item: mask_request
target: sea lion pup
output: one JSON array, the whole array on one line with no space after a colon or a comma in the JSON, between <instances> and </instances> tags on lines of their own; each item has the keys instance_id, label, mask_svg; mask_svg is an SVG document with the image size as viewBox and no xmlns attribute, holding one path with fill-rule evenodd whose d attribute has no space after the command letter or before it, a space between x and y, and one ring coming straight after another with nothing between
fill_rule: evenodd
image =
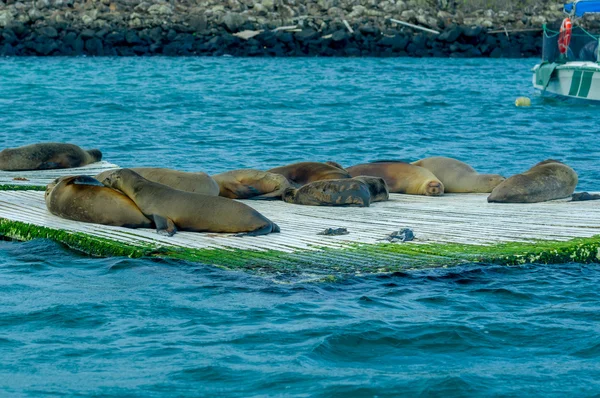
<instances>
[{"instance_id":1,"label":"sea lion pup","mask_svg":"<svg viewBox=\"0 0 600 398\"><path fill-rule=\"evenodd\" d=\"M346 169L352 177L361 176L370 176L383 178L387 185L390 193L398 193L419 195L436 196L444 195L444 186L440 180L432 173L428 170L422 167L399 161L381 161L353 166Z\"/></svg>"},{"instance_id":2,"label":"sea lion pup","mask_svg":"<svg viewBox=\"0 0 600 398\"><path fill-rule=\"evenodd\" d=\"M130 169L118 169L106 176L101 182L107 186L121 191L131 199L136 204L143 214L156 223L157 233L172 236L177 230L201 232L245 232L249 235L263 235L272 232L279 232L279 227L257 211L242 203L229 199L217 196L210 196L177 190L161 184L149 181Z\"/></svg>"},{"instance_id":3,"label":"sea lion pup","mask_svg":"<svg viewBox=\"0 0 600 398\"><path fill-rule=\"evenodd\" d=\"M336 180L330 180L316 181L305 185L297 189L289 188L284 191L282 198L285 202L296 204L318 206L346 206L369 207L371 200L369 186L365 183L359 180L351 179L340 179Z\"/></svg>"},{"instance_id":4,"label":"sea lion pup","mask_svg":"<svg viewBox=\"0 0 600 398\"><path fill-rule=\"evenodd\" d=\"M53 215L72 220L100 224L133 228L151 228L153 225L152 221L145 217L132 200L118 191L105 186L97 180L88 176L68 176L59 178L48 184L45 194L45 201L48 209Z\"/></svg>"},{"instance_id":5,"label":"sea lion pup","mask_svg":"<svg viewBox=\"0 0 600 398\"><path fill-rule=\"evenodd\" d=\"M133 171L150 181L165 185L172 188L187 192L196 193L212 196L219 196L219 186L216 181L207 174L203 172L186 172L164 168L151 168L141 167L139 168L129 168ZM108 170L96 175L95 178L101 181L115 170Z\"/></svg>"},{"instance_id":6,"label":"sea lion pup","mask_svg":"<svg viewBox=\"0 0 600 398\"><path fill-rule=\"evenodd\" d=\"M514 175L507 179L496 187L487 198L488 202L509 203L533 203L565 198L572 196L578 181L578 177L576 173L572 168L561 162L552 159L548 159L537 164L527 171L521 174Z\"/></svg>"},{"instance_id":7,"label":"sea lion pup","mask_svg":"<svg viewBox=\"0 0 600 398\"><path fill-rule=\"evenodd\" d=\"M5 149L0 152L0 170L11 171L38 170L70 168L79 167L102 160L102 153L97 149L93 149L86 151L75 145L64 143L39 143L15 148L9 148Z\"/></svg>"},{"instance_id":8,"label":"sea lion pup","mask_svg":"<svg viewBox=\"0 0 600 398\"><path fill-rule=\"evenodd\" d=\"M366 184L370 191L370 203L389 200L389 191L386 183L384 179L379 177L361 176L351 178L354 180L360 181Z\"/></svg>"},{"instance_id":9,"label":"sea lion pup","mask_svg":"<svg viewBox=\"0 0 600 398\"><path fill-rule=\"evenodd\" d=\"M219 195L225 197L232 199L280 199L283 193L290 185L289 181L282 175L258 170L248 169L230 171L212 176L220 188Z\"/></svg>"},{"instance_id":10,"label":"sea lion pup","mask_svg":"<svg viewBox=\"0 0 600 398\"><path fill-rule=\"evenodd\" d=\"M411 164L426 168L434 174L443 184L445 193L489 193L499 184L506 179L502 176L497 174L479 174L472 167L465 163L455 159L446 157L429 157L411 163Z\"/></svg>"},{"instance_id":11,"label":"sea lion pup","mask_svg":"<svg viewBox=\"0 0 600 398\"><path fill-rule=\"evenodd\" d=\"M346 171L330 164L315 162L301 162L288 165L267 170L269 172L282 175L288 179L291 184L297 187L316 181L338 179L351 178L350 174Z\"/></svg>"}]
</instances>

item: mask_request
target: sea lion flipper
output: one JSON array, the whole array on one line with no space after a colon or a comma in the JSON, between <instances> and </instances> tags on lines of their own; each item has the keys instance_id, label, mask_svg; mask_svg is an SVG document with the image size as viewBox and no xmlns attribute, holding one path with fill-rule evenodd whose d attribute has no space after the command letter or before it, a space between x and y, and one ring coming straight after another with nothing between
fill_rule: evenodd
<instances>
[{"instance_id":1,"label":"sea lion flipper","mask_svg":"<svg viewBox=\"0 0 600 398\"><path fill-rule=\"evenodd\" d=\"M177 228L171 219L160 216L155 214L152 217L156 226L157 233L161 235L172 236L177 232Z\"/></svg>"},{"instance_id":2,"label":"sea lion flipper","mask_svg":"<svg viewBox=\"0 0 600 398\"><path fill-rule=\"evenodd\" d=\"M83 176L78 176L71 180L67 185L71 184L97 186L104 187L104 184L103 184L98 180L90 176L82 175Z\"/></svg>"}]
</instances>

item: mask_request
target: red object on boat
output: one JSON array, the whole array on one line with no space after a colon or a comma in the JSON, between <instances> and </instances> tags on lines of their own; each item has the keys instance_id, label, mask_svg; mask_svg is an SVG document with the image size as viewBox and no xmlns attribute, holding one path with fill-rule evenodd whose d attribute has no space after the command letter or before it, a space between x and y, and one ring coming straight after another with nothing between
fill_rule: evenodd
<instances>
[{"instance_id":1,"label":"red object on boat","mask_svg":"<svg viewBox=\"0 0 600 398\"><path fill-rule=\"evenodd\" d=\"M568 48L571 40L572 24L570 18L566 17L563 21L561 26L560 31L558 42L558 46L560 54L566 54Z\"/></svg>"}]
</instances>

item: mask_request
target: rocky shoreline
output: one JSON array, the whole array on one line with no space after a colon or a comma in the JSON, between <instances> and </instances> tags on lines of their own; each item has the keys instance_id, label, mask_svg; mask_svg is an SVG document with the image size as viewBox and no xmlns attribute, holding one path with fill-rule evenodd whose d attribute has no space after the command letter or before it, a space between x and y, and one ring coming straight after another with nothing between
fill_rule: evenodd
<instances>
[{"instance_id":1,"label":"rocky shoreline","mask_svg":"<svg viewBox=\"0 0 600 398\"><path fill-rule=\"evenodd\" d=\"M304 56L447 57L532 57L541 55L542 35L541 26L545 23L556 24L563 18L562 3L545 4L539 10L534 7L530 13L487 10L477 10L466 13L449 0L301 0L153 1L115 0L46 0L28 1L0 0L0 56L53 56L57 55L122 56L162 55L171 56ZM395 23L393 18L441 33L435 34ZM592 26L597 20L589 20Z\"/></svg>"}]
</instances>

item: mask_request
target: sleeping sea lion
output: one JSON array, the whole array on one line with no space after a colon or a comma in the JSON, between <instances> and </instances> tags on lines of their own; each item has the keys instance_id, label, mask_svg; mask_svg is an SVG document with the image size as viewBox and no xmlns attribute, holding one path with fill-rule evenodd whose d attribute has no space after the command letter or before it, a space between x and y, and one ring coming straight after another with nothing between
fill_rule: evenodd
<instances>
[{"instance_id":1,"label":"sleeping sea lion","mask_svg":"<svg viewBox=\"0 0 600 398\"><path fill-rule=\"evenodd\" d=\"M567 198L573 194L578 181L577 173L570 167L563 163L552 159L548 159L537 164L527 171L521 174L514 175L507 179L496 187L487 198L488 202L509 203L531 203L542 202L557 199Z\"/></svg>"},{"instance_id":2,"label":"sleeping sea lion","mask_svg":"<svg viewBox=\"0 0 600 398\"><path fill-rule=\"evenodd\" d=\"M472 167L465 163L455 159L446 157L429 157L411 163L425 168L432 172L443 184L445 193L489 193L499 184L506 179L502 176L497 174L479 174Z\"/></svg>"},{"instance_id":3,"label":"sleeping sea lion","mask_svg":"<svg viewBox=\"0 0 600 398\"><path fill-rule=\"evenodd\" d=\"M135 172L150 181L165 185L172 188L187 192L197 193L212 196L219 196L219 186L216 181L212 179L209 175L203 172L186 172L164 168L145 168L130 168ZM101 181L114 170L107 170L97 175L95 178Z\"/></svg>"},{"instance_id":4,"label":"sleeping sea lion","mask_svg":"<svg viewBox=\"0 0 600 398\"><path fill-rule=\"evenodd\" d=\"M323 206L349 206L368 207L371 201L371 197L369 188L367 184L359 180L351 179L339 179L337 180L330 180L316 181L305 185L297 189L289 188L284 191L282 198L285 202L304 205Z\"/></svg>"},{"instance_id":5,"label":"sleeping sea lion","mask_svg":"<svg viewBox=\"0 0 600 398\"><path fill-rule=\"evenodd\" d=\"M346 169L352 177L359 176L367 176L380 177L384 179L390 192L395 193L435 196L443 195L444 191L444 186L436 176L427 169L404 162L394 161L381 161L353 166Z\"/></svg>"},{"instance_id":6,"label":"sleeping sea lion","mask_svg":"<svg viewBox=\"0 0 600 398\"><path fill-rule=\"evenodd\" d=\"M45 200L48 210L53 214L60 217L76 221L133 228L151 228L153 225L152 221L145 217L135 204L128 197L113 189L105 186L97 180L88 176L68 176L58 178L48 185L45 194Z\"/></svg>"},{"instance_id":7,"label":"sleeping sea lion","mask_svg":"<svg viewBox=\"0 0 600 398\"><path fill-rule=\"evenodd\" d=\"M242 170L234 170L212 176L220 188L219 195L225 197L232 199L280 199L283 193L290 185L289 181L282 175L258 170L248 169Z\"/></svg>"},{"instance_id":8,"label":"sleeping sea lion","mask_svg":"<svg viewBox=\"0 0 600 398\"><path fill-rule=\"evenodd\" d=\"M361 176L351 178L354 180L360 181L364 183L369 187L370 193L370 203L382 201L387 201L389 198L389 191L386 183L384 179L379 177Z\"/></svg>"},{"instance_id":9,"label":"sleeping sea lion","mask_svg":"<svg viewBox=\"0 0 600 398\"><path fill-rule=\"evenodd\" d=\"M335 166L329 164L316 162L301 162L288 165L267 170L269 172L282 175L288 179L291 184L298 187L315 181L337 179L351 178L348 172Z\"/></svg>"},{"instance_id":10,"label":"sleeping sea lion","mask_svg":"<svg viewBox=\"0 0 600 398\"><path fill-rule=\"evenodd\" d=\"M64 143L40 143L20 147L3 149L0 153L0 170L11 171L39 170L81 167L101 160L103 154L97 149L93 149L86 151L75 145Z\"/></svg>"},{"instance_id":11,"label":"sleeping sea lion","mask_svg":"<svg viewBox=\"0 0 600 398\"><path fill-rule=\"evenodd\" d=\"M245 232L249 235L261 235L279 231L279 227L257 211L242 203L225 198L181 191L146 179L130 169L118 169L106 176L101 182L107 186L121 191L131 199L136 204L143 214L155 221L157 233L172 236L177 230L201 232Z\"/></svg>"}]
</instances>

